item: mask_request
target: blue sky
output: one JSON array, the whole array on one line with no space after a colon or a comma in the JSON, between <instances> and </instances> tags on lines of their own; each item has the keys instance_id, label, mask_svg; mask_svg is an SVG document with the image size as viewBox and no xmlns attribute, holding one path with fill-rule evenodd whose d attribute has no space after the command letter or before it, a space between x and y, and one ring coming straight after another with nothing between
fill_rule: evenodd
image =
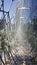
<instances>
[{"instance_id":1,"label":"blue sky","mask_svg":"<svg viewBox=\"0 0 37 65\"><path fill-rule=\"evenodd\" d=\"M11 18L12 14L14 14L15 7L16 1L16 0L13 2L11 1L13 0L5 0L5 8L3 8L7 11L8 11L11 3L12 3L12 5L10 11L10 16Z\"/></svg>"},{"instance_id":2,"label":"blue sky","mask_svg":"<svg viewBox=\"0 0 37 65\"><path fill-rule=\"evenodd\" d=\"M32 18L31 17L33 18L35 15L37 18L37 0L27 0L27 3L29 3L25 6L32 8L29 10L25 10L24 13L25 16L23 16L27 19L25 20L28 21Z\"/></svg>"},{"instance_id":3,"label":"blue sky","mask_svg":"<svg viewBox=\"0 0 37 65\"><path fill-rule=\"evenodd\" d=\"M12 3L11 9L10 12L10 16L11 18L12 14L14 14L15 7L16 3L16 0L14 0L14 2L11 1L13 0L4 0L4 10L7 11L8 11L11 3ZM0 13L0 18L2 15L2 13ZM1 0L0 0L0 4L1 4Z\"/></svg>"},{"instance_id":4,"label":"blue sky","mask_svg":"<svg viewBox=\"0 0 37 65\"><path fill-rule=\"evenodd\" d=\"M12 6L11 6L11 10L10 10L10 18L12 15L14 15L15 12L16 2L17 0L14 0L13 3L12 0L4 0L4 10L7 11L9 10L10 5L12 1ZM37 9L36 6L37 6L37 0L27 0L26 2L27 2L27 5L26 5L27 7L31 7L32 9L31 9L31 12L34 12L34 14L32 15L32 18L33 16L37 16L37 14L36 14L37 12L36 11ZM24 18L27 20L30 15L30 10L24 10ZM0 17L1 17L2 13L0 13ZM34 3L32 4L32 2ZM36 10L35 10L36 7ZM1 2L1 0L0 1ZM35 12L36 12L36 13Z\"/></svg>"},{"instance_id":5,"label":"blue sky","mask_svg":"<svg viewBox=\"0 0 37 65\"><path fill-rule=\"evenodd\" d=\"M33 14L32 17L35 16L37 17L37 0L33 0L32 2L33 2L32 6L32 10Z\"/></svg>"}]
</instances>

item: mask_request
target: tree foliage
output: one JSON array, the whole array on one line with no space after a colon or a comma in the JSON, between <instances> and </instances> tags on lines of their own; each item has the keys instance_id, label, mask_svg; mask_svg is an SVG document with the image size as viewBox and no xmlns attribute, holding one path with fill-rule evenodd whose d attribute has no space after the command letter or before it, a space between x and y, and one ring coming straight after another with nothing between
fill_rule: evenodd
<instances>
[{"instance_id":1,"label":"tree foliage","mask_svg":"<svg viewBox=\"0 0 37 65\"><path fill-rule=\"evenodd\" d=\"M31 22L28 22L28 26L27 35L28 42L31 44L32 50L33 52L33 49L36 53L37 51L37 18L34 18L34 20L33 18Z\"/></svg>"}]
</instances>

